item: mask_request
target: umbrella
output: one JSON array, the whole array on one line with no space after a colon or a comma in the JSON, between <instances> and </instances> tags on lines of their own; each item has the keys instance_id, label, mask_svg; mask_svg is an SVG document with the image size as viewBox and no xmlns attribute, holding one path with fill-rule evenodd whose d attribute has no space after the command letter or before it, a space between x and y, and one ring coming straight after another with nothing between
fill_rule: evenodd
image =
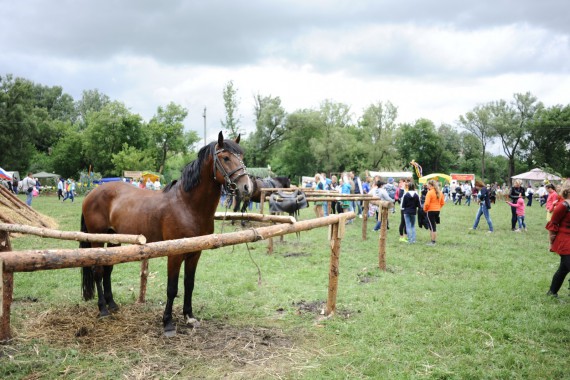
<instances>
[{"instance_id":1,"label":"umbrella","mask_svg":"<svg viewBox=\"0 0 570 380\"><path fill-rule=\"evenodd\" d=\"M0 179L8 180L12 180L12 176L11 178L10 174L0 167Z\"/></svg>"},{"instance_id":2,"label":"umbrella","mask_svg":"<svg viewBox=\"0 0 570 380\"><path fill-rule=\"evenodd\" d=\"M451 176L445 174L439 173L434 173L419 178L419 183L421 184L425 183L429 180L431 179L435 179L436 181L440 181L440 179L447 180L445 181L451 182L452 179Z\"/></svg>"},{"instance_id":3,"label":"umbrella","mask_svg":"<svg viewBox=\"0 0 570 380\"><path fill-rule=\"evenodd\" d=\"M535 168L528 172L519 174L510 178L517 179L535 181L553 180L557 181L562 179L555 175L546 172L539 168Z\"/></svg>"}]
</instances>

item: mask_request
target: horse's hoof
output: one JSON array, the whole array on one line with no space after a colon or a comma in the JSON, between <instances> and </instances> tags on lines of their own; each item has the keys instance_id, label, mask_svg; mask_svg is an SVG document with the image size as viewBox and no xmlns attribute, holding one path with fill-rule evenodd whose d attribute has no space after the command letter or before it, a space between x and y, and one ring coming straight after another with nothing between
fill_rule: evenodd
<instances>
[{"instance_id":1,"label":"horse's hoof","mask_svg":"<svg viewBox=\"0 0 570 380\"><path fill-rule=\"evenodd\" d=\"M119 310L119 306L115 303L114 302L109 304L108 305L108 309L111 313L116 312Z\"/></svg>"},{"instance_id":2,"label":"horse's hoof","mask_svg":"<svg viewBox=\"0 0 570 380\"><path fill-rule=\"evenodd\" d=\"M166 331L165 329L164 333L164 337L168 338L172 338L176 336L176 330L172 330Z\"/></svg>"},{"instance_id":3,"label":"horse's hoof","mask_svg":"<svg viewBox=\"0 0 570 380\"><path fill-rule=\"evenodd\" d=\"M97 318L100 319L102 319L110 316L110 314L108 310L106 309L101 311L100 311Z\"/></svg>"},{"instance_id":4,"label":"horse's hoof","mask_svg":"<svg viewBox=\"0 0 570 380\"><path fill-rule=\"evenodd\" d=\"M170 322L168 322L164 327L164 336L168 338L174 337L176 334L176 327L174 323Z\"/></svg>"},{"instance_id":5,"label":"horse's hoof","mask_svg":"<svg viewBox=\"0 0 570 380\"><path fill-rule=\"evenodd\" d=\"M185 316L185 323L190 326L194 327L198 327L200 326L200 322L195 318L193 317Z\"/></svg>"}]
</instances>

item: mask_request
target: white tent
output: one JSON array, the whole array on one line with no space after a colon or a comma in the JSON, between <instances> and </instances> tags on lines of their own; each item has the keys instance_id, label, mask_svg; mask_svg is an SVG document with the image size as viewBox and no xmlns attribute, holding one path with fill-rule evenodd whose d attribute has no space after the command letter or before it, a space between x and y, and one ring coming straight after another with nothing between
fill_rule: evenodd
<instances>
[{"instance_id":1,"label":"white tent","mask_svg":"<svg viewBox=\"0 0 570 380\"><path fill-rule=\"evenodd\" d=\"M528 172L522 173L515 176L511 177L512 179L516 179L532 181L545 181L543 180L556 181L561 180L561 178L555 175L546 172L539 168L535 168Z\"/></svg>"},{"instance_id":2,"label":"white tent","mask_svg":"<svg viewBox=\"0 0 570 380\"><path fill-rule=\"evenodd\" d=\"M413 178L413 176L412 172L396 172L376 171L368 171L368 174L372 177L378 176L385 180L389 178L399 179L404 178Z\"/></svg>"}]
</instances>

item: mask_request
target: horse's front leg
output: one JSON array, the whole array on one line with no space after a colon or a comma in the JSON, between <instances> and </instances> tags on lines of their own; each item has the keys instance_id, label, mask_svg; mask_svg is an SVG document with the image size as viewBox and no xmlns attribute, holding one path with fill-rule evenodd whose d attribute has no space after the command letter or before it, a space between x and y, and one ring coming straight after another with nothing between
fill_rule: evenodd
<instances>
[{"instance_id":1,"label":"horse's front leg","mask_svg":"<svg viewBox=\"0 0 570 380\"><path fill-rule=\"evenodd\" d=\"M104 274L104 269L101 265L93 267L94 275L94 281L96 286L98 298L98 305L99 313L98 317L101 318L106 317L110 315L105 298L102 283L103 278Z\"/></svg>"},{"instance_id":2,"label":"horse's front leg","mask_svg":"<svg viewBox=\"0 0 570 380\"><path fill-rule=\"evenodd\" d=\"M182 255L178 255L174 256L169 256L167 262L168 269L167 290L167 300L165 310L163 316L164 336L175 336L175 325L173 321L172 315L173 303L178 291L178 280L181 264L184 259Z\"/></svg>"},{"instance_id":3,"label":"horse's front leg","mask_svg":"<svg viewBox=\"0 0 570 380\"><path fill-rule=\"evenodd\" d=\"M193 325L197 325L198 323L197 319L194 317L192 307L192 296L194 287L196 268L201 255L201 250L188 255L185 260L184 285L184 300L183 313L186 323Z\"/></svg>"},{"instance_id":4,"label":"horse's front leg","mask_svg":"<svg viewBox=\"0 0 570 380\"><path fill-rule=\"evenodd\" d=\"M103 266L103 288L104 292L103 293L105 302L109 311L113 312L118 310L118 306L115 302L113 298L111 282L111 274L113 270L113 265L109 266Z\"/></svg>"}]
</instances>

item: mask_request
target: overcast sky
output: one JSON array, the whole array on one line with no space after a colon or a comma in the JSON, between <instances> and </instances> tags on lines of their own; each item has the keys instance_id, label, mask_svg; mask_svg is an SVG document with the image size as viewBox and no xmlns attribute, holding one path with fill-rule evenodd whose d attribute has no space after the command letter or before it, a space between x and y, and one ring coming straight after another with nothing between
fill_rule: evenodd
<instances>
[{"instance_id":1,"label":"overcast sky","mask_svg":"<svg viewBox=\"0 0 570 380\"><path fill-rule=\"evenodd\" d=\"M222 93L227 82L232 80L238 92L242 128L251 132L254 94L279 96L287 112L305 108L317 108L325 98L349 105L356 119L371 102L390 101L399 108L398 122L412 122L423 117L436 122L454 124L458 118L478 104L501 99L511 100L514 93L531 92L547 106L570 103L570 1L564 0L393 1L297 0L198 1L100 0L21 1L0 0L0 75L13 74L44 85L58 85L78 100L83 90L96 89L121 102L148 121L158 108L172 101L188 108L187 128L195 130L203 137L203 108L207 107L208 142L216 135L225 116Z\"/></svg>"}]
</instances>

